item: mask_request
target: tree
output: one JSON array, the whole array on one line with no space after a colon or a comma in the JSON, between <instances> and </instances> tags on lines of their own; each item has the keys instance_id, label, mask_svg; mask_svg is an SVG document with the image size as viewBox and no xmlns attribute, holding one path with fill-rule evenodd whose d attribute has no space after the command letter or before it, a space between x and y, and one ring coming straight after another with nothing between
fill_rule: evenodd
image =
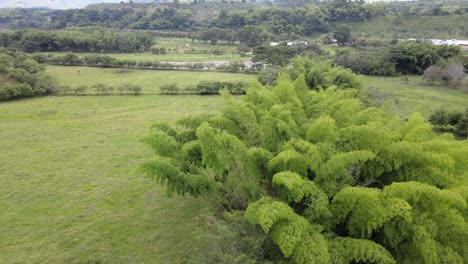
<instances>
[{"instance_id":1,"label":"tree","mask_svg":"<svg viewBox=\"0 0 468 264\"><path fill-rule=\"evenodd\" d=\"M258 26L254 26L248 25L250 26L245 26L239 29L237 34L238 36L238 40L239 40L241 44L245 44L249 47L255 47L260 45L270 39L270 37L268 33L263 27Z\"/></svg>"},{"instance_id":2,"label":"tree","mask_svg":"<svg viewBox=\"0 0 468 264\"><path fill-rule=\"evenodd\" d=\"M318 64L304 59L296 59L288 73L282 73L273 89L253 82L242 99L237 99L225 94L226 104L219 115L191 116L178 121L174 127L164 123L156 123L144 141L152 148L156 156L141 167L145 173L167 187L168 192L205 198L218 210L244 213L245 218L274 243L275 247L260 246L266 251L266 261L300 263L465 263L468 258L466 247L466 172L468 168L468 146L449 135L436 135L421 115L415 113L406 119L394 115L385 108L366 107L357 97L357 92L342 70L328 66L327 71L313 70L314 79L335 83L326 89L309 90L305 73ZM248 231L247 236L259 237ZM349 89L339 89L340 85Z\"/></svg>"},{"instance_id":3,"label":"tree","mask_svg":"<svg viewBox=\"0 0 468 264\"><path fill-rule=\"evenodd\" d=\"M435 65L431 65L424 71L423 78L425 81L431 84L435 83L436 82L441 81L443 72L443 69L440 67Z\"/></svg>"},{"instance_id":4,"label":"tree","mask_svg":"<svg viewBox=\"0 0 468 264\"><path fill-rule=\"evenodd\" d=\"M397 71L401 73L411 74L422 74L429 66L438 64L442 59L446 60L457 57L460 53L460 47L451 47L444 45L439 46L424 42L420 43L414 42L402 42L395 45L391 46L389 51L390 55L390 60L396 64Z\"/></svg>"},{"instance_id":5,"label":"tree","mask_svg":"<svg viewBox=\"0 0 468 264\"><path fill-rule=\"evenodd\" d=\"M461 64L449 64L443 71L442 76L451 86L456 87L461 85L465 77L464 68Z\"/></svg>"},{"instance_id":6,"label":"tree","mask_svg":"<svg viewBox=\"0 0 468 264\"><path fill-rule=\"evenodd\" d=\"M334 36L338 43L342 45L351 41L351 28L348 26L344 24L341 24L335 29Z\"/></svg>"},{"instance_id":7,"label":"tree","mask_svg":"<svg viewBox=\"0 0 468 264\"><path fill-rule=\"evenodd\" d=\"M257 62L261 62L275 66L279 66L282 67L286 66L293 57L296 56L298 51L294 48L283 46L278 46L274 47L268 46L259 46L254 49L252 61Z\"/></svg>"}]
</instances>

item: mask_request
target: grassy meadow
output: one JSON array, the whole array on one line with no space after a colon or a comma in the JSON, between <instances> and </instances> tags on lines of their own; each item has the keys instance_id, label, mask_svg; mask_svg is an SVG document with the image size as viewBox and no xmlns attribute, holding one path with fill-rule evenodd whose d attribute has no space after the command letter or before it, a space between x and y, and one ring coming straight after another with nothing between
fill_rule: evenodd
<instances>
[{"instance_id":1,"label":"grassy meadow","mask_svg":"<svg viewBox=\"0 0 468 264\"><path fill-rule=\"evenodd\" d=\"M0 103L0 180L0 263L180 263L193 247L194 239L192 232L204 213L208 213L206 204L198 200L178 197L167 198L162 188L157 183L145 178L136 171L137 166L150 157L151 152L138 141L146 133L154 120L171 122L182 116L199 113L217 112L222 104L222 97L184 96L137 96L65 97L55 96Z\"/></svg>"},{"instance_id":2,"label":"grassy meadow","mask_svg":"<svg viewBox=\"0 0 468 264\"><path fill-rule=\"evenodd\" d=\"M103 68L80 67L66 66L46 66L46 73L52 76L57 80L58 84L73 87L81 85L91 86L97 83L102 83L114 86L127 83L142 86L144 94L153 94L159 92L159 87L165 84L175 83L182 87L192 86L197 84L202 81L248 81L256 79L256 75L249 74L235 73L210 72L192 71L170 71L148 70L135 70L125 69ZM95 94L90 88L87 92L89 94Z\"/></svg>"},{"instance_id":3,"label":"grassy meadow","mask_svg":"<svg viewBox=\"0 0 468 264\"><path fill-rule=\"evenodd\" d=\"M166 52L166 54L154 54L150 52L134 53L74 53L80 57L91 55L106 55L121 60L128 60L146 62L162 61L179 62L199 62L222 61L247 61L252 59L249 57L241 57L237 50L237 46L224 44L219 44L213 45L208 43L181 38L156 38L155 43L152 47L154 49L159 49L163 48ZM35 54L41 54L53 56L58 56L65 55L67 52L40 52ZM215 55L216 52L219 55Z\"/></svg>"},{"instance_id":4,"label":"grassy meadow","mask_svg":"<svg viewBox=\"0 0 468 264\"><path fill-rule=\"evenodd\" d=\"M426 118L437 109L455 110L464 111L468 106L468 87L454 88L443 85L428 85L422 80L421 76L409 76L407 82L400 77L387 77L363 76L364 87L360 92L360 96L366 103L380 105L387 101L393 103L392 109L403 116L407 116L414 112L419 112Z\"/></svg>"},{"instance_id":5,"label":"grassy meadow","mask_svg":"<svg viewBox=\"0 0 468 264\"><path fill-rule=\"evenodd\" d=\"M127 60L145 62L153 62L157 61L166 62L208 62L215 61L247 61L252 59L249 57L242 57L237 54L229 54L215 55L210 53L204 54L185 54L173 53L163 54L141 53L74 53L79 57L83 57L89 55L100 55L109 56L121 60ZM53 56L62 56L68 53L66 52L55 52L51 53L47 52L43 52L34 54L41 54Z\"/></svg>"},{"instance_id":6,"label":"grassy meadow","mask_svg":"<svg viewBox=\"0 0 468 264\"><path fill-rule=\"evenodd\" d=\"M211 54L215 51L220 52L224 54L238 54L237 47L236 45L230 45L223 43L218 43L214 45L210 43L201 41L192 41L191 39L183 38L156 38L155 43L151 48L164 48L169 53L191 53L202 54L207 53Z\"/></svg>"}]
</instances>

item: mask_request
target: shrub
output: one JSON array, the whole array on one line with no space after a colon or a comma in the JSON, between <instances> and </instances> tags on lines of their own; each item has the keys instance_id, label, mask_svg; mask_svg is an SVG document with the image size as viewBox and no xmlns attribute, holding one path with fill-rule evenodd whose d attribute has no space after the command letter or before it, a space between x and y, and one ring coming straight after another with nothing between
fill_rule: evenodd
<instances>
[{"instance_id":1,"label":"shrub","mask_svg":"<svg viewBox=\"0 0 468 264\"><path fill-rule=\"evenodd\" d=\"M0 100L7 100L24 97L32 96L53 94L59 91L59 88L51 77L44 74L44 67L41 65L29 55L19 52L1 49L0 50L0 75L2 82L0 82Z\"/></svg>"},{"instance_id":2,"label":"shrub","mask_svg":"<svg viewBox=\"0 0 468 264\"><path fill-rule=\"evenodd\" d=\"M160 88L161 94L171 94L169 95L178 94L180 91L180 89L176 83L172 83L170 84L166 84L161 86Z\"/></svg>"},{"instance_id":3,"label":"shrub","mask_svg":"<svg viewBox=\"0 0 468 264\"><path fill-rule=\"evenodd\" d=\"M359 54L349 55L351 54L342 54L335 59L335 63L340 66L351 69L353 72L361 74L370 75L382 75L395 76L397 73L395 67L395 63L391 62L384 56L375 55Z\"/></svg>"},{"instance_id":4,"label":"shrub","mask_svg":"<svg viewBox=\"0 0 468 264\"><path fill-rule=\"evenodd\" d=\"M443 72L443 69L440 67L436 65L431 65L425 70L423 75L422 78L427 82L432 84L432 83L436 82L441 81Z\"/></svg>"},{"instance_id":5,"label":"shrub","mask_svg":"<svg viewBox=\"0 0 468 264\"><path fill-rule=\"evenodd\" d=\"M6 100L10 99L17 98L32 96L33 92L32 88L29 84L21 83L16 83L12 84L8 84L0 88L0 100Z\"/></svg>"},{"instance_id":6,"label":"shrub","mask_svg":"<svg viewBox=\"0 0 468 264\"><path fill-rule=\"evenodd\" d=\"M451 86L456 87L461 85L465 77L464 68L461 64L450 64L443 70L442 77L443 79L448 81L448 82Z\"/></svg>"},{"instance_id":7,"label":"shrub","mask_svg":"<svg viewBox=\"0 0 468 264\"><path fill-rule=\"evenodd\" d=\"M245 89L247 85L246 83L242 82L230 82L208 81L202 81L196 85L194 92L201 95L205 95L218 94L221 92L219 91L225 90L232 94L241 94L245 93Z\"/></svg>"}]
</instances>

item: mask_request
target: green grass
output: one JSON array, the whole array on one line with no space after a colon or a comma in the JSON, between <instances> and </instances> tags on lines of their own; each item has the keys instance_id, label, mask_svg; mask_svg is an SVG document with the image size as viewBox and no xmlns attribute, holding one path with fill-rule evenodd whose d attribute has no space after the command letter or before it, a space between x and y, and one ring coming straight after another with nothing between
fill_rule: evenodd
<instances>
[{"instance_id":1,"label":"green grass","mask_svg":"<svg viewBox=\"0 0 468 264\"><path fill-rule=\"evenodd\" d=\"M394 103L393 109L398 113L406 117L413 112L420 112L423 116L427 117L436 110L443 108L447 110L454 110L463 111L468 105L468 91L466 87L456 89L451 87L439 85L428 85L422 81L421 76L410 76L408 82L403 81L401 77L380 77L364 76L364 87L360 93L361 97L372 104L382 105L386 100Z\"/></svg>"},{"instance_id":2,"label":"green grass","mask_svg":"<svg viewBox=\"0 0 468 264\"><path fill-rule=\"evenodd\" d=\"M432 38L449 39L464 39L468 38L468 33L466 26L468 23L468 14L461 15L439 16L409 16L405 17L387 16L375 18L370 21L349 23L348 25L352 28L352 34L355 36L359 36L369 38L378 38L378 37L390 39L391 38L423 38L428 39Z\"/></svg>"},{"instance_id":3,"label":"green grass","mask_svg":"<svg viewBox=\"0 0 468 264\"><path fill-rule=\"evenodd\" d=\"M156 42L153 46L153 48L164 48L168 54L152 54L151 52L135 53L124 54L118 53L74 53L81 57L88 55L106 55L117 59L148 62L160 61L181 62L199 62L222 61L247 61L252 59L248 57L241 57L237 50L237 46L233 45L220 44L214 45L198 41L192 41L191 39L175 38L156 38ZM54 56L66 55L66 52L43 52L38 54L42 54ZM213 55L216 50L221 55Z\"/></svg>"},{"instance_id":4,"label":"green grass","mask_svg":"<svg viewBox=\"0 0 468 264\"><path fill-rule=\"evenodd\" d=\"M224 54L220 55L206 54L163 54L141 53L131 53L127 54L113 53L75 53L79 57L83 57L89 55L103 55L112 57L118 59L122 60L126 60L146 62L162 61L177 62L200 62L223 61L245 61L252 59L248 57L242 57L237 54ZM45 52L41 53L35 53L37 54L41 54L53 56L62 56L68 53L65 52Z\"/></svg>"},{"instance_id":5,"label":"green grass","mask_svg":"<svg viewBox=\"0 0 468 264\"><path fill-rule=\"evenodd\" d=\"M164 48L170 53L186 53L184 52L193 53L207 53L212 54L215 50L221 52L225 54L233 54L237 55L238 53L236 45L228 45L224 43L219 43L215 45L208 43L200 41L192 41L191 39L177 38L156 38L156 42L153 46L153 48Z\"/></svg>"},{"instance_id":6,"label":"green grass","mask_svg":"<svg viewBox=\"0 0 468 264\"><path fill-rule=\"evenodd\" d=\"M103 83L113 86L117 86L124 83L128 83L137 85L143 87L143 93L150 94L158 93L160 85L175 83L182 87L195 85L201 81L209 80L216 81L247 81L254 80L257 76L251 74L231 73L188 71L169 71L147 70L109 69L109 68L78 67L60 66L46 66L46 73L56 78L57 82L61 85L66 85L72 87L83 85L90 86L97 83ZM95 93L91 90L88 90L88 93Z\"/></svg>"},{"instance_id":7,"label":"green grass","mask_svg":"<svg viewBox=\"0 0 468 264\"><path fill-rule=\"evenodd\" d=\"M0 237L0 263L180 263L193 246L194 240L192 232L199 221L201 214L207 213L208 206L201 201L182 197L167 198L158 184L138 174L136 167L151 156L151 152L137 140L146 133L154 120L171 121L185 115L217 111L222 104L222 97L184 96L107 96L103 97L87 96L83 97L49 97L0 103Z\"/></svg>"}]
</instances>

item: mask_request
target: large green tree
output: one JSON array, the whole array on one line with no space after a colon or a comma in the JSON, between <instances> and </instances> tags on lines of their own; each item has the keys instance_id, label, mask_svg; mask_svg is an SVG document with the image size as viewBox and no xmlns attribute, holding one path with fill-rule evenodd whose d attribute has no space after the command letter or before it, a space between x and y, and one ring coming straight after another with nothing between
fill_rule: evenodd
<instances>
[{"instance_id":1,"label":"large green tree","mask_svg":"<svg viewBox=\"0 0 468 264\"><path fill-rule=\"evenodd\" d=\"M217 209L245 212L245 218L264 232L276 246L282 255L269 255L272 260L286 259L295 263L464 263L468 260L466 214L468 167L468 141L457 141L449 134L436 135L419 114L412 115L406 120L389 112L386 106L379 108L367 107L356 97L357 91L331 86L326 89L310 90L303 72L311 65L295 63L303 68L292 81L288 75L281 75L275 88L270 89L253 82L241 101L226 94L226 103L219 115L194 116L182 119L173 127L163 123L156 123L146 141L157 155L143 166L145 172L166 186L169 192L207 198Z\"/></svg>"}]
</instances>

